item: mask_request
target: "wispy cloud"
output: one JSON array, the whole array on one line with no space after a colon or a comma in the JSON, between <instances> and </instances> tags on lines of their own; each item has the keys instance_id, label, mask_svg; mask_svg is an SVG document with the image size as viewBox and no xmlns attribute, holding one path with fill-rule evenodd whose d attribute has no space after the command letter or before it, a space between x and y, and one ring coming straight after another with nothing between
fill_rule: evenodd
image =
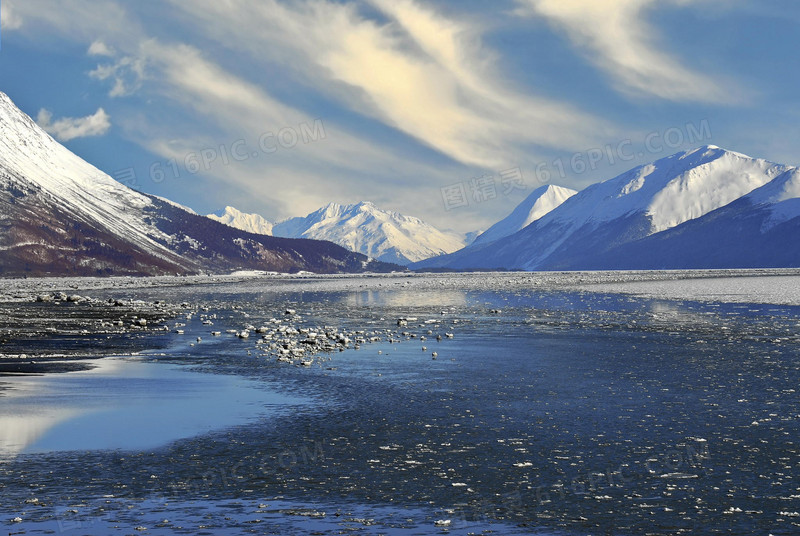
<instances>
[{"instance_id":1,"label":"wispy cloud","mask_svg":"<svg viewBox=\"0 0 800 536\"><path fill-rule=\"evenodd\" d=\"M554 26L564 31L572 43L583 51L589 59L610 75L619 88L625 91L656 96L665 99L676 101L728 101L731 97L730 91L726 92L708 76L691 70L660 48L664 45L658 37L658 31L645 18L648 9L669 3L687 5L694 0L670 0L664 3L653 0L517 0L520 7L516 13L526 16L540 16L545 18Z\"/></svg>"},{"instance_id":2,"label":"wispy cloud","mask_svg":"<svg viewBox=\"0 0 800 536\"><path fill-rule=\"evenodd\" d=\"M0 3L0 26L5 30L12 30L19 29L22 25L23 21L21 17L14 8L13 5L8 3L8 0L4 2Z\"/></svg>"},{"instance_id":3,"label":"wispy cloud","mask_svg":"<svg viewBox=\"0 0 800 536\"><path fill-rule=\"evenodd\" d=\"M360 5L321 0L308 0L291 3L268 0L255 4L246 0L233 0L223 3L212 0L200 0L190 6L182 2L173 2L189 16L204 24L205 33L238 50L248 50L254 58L265 58L265 52L303 75L305 80L332 98L339 99L354 110L394 128L462 164L491 168L510 162L533 146L564 149L592 145L610 128L593 115L552 99L538 98L516 89L497 68L496 56L481 43L481 29L466 22L451 19L413 0L374 0L369 3L383 15L380 20L368 17L359 10Z\"/></svg>"},{"instance_id":4,"label":"wispy cloud","mask_svg":"<svg viewBox=\"0 0 800 536\"><path fill-rule=\"evenodd\" d=\"M94 114L85 117L75 118L62 118L52 122L52 113L45 109L41 109L37 116L37 123L47 132L60 141L68 141L78 138L104 135L111 128L110 116L100 107Z\"/></svg>"},{"instance_id":5,"label":"wispy cloud","mask_svg":"<svg viewBox=\"0 0 800 536\"><path fill-rule=\"evenodd\" d=\"M333 199L351 200L366 196L376 200L387 199L401 200L411 206L420 189L441 180L448 167L438 170L402 157L338 126L334 121L324 120L324 138L317 133L314 142L303 142L268 153L261 147L264 135L276 135L282 130L298 132L305 128L313 129L318 118L278 100L259 86L240 77L207 58L199 49L185 44L168 44L150 38L141 45L137 57L148 65L147 94L172 101L179 107L188 106L192 124L172 120L161 122L153 118L137 122L124 122L123 126L138 143L164 158L183 162L187 156L207 150L219 153L221 144L229 149L234 142L242 141L239 151L246 149L245 158L220 160L203 171L204 175L248 192L263 192L262 202L272 208L271 217L287 216L310 211ZM267 145L276 145L273 138Z\"/></svg>"},{"instance_id":6,"label":"wispy cloud","mask_svg":"<svg viewBox=\"0 0 800 536\"><path fill-rule=\"evenodd\" d=\"M64 43L62 41L90 43L102 36L108 36L107 41L118 40L122 42L136 42L137 36L142 35L143 30L138 19L134 16L120 3L115 0L61 0L55 5L52 0L1 0L2 8L10 9L16 19L22 21L19 31L41 46L46 43Z\"/></svg>"},{"instance_id":7,"label":"wispy cloud","mask_svg":"<svg viewBox=\"0 0 800 536\"><path fill-rule=\"evenodd\" d=\"M142 82L145 76L145 59L139 56L125 55L119 55L114 48L99 40L94 40L86 53L90 56L108 57L110 62L98 64L96 68L89 72L89 76L98 80L113 80L113 84L109 93L109 97L120 97L130 95L141 88Z\"/></svg>"}]
</instances>

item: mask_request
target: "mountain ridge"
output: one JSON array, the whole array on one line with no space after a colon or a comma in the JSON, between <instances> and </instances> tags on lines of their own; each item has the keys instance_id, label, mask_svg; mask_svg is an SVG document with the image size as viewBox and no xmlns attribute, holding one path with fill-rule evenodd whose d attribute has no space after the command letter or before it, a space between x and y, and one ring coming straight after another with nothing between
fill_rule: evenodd
<instances>
[{"instance_id":1,"label":"mountain ridge","mask_svg":"<svg viewBox=\"0 0 800 536\"><path fill-rule=\"evenodd\" d=\"M687 228L699 233L697 221L709 216L702 222L705 227L718 216L715 212L742 199L796 168L746 156L710 145L677 153L634 168L606 181L594 184L571 197L551 212L514 234L489 244L469 247L450 255L414 264L411 268L559 270L649 268L676 268L709 267L698 257L681 257L677 244L672 259L663 259L647 264L641 258L655 258L633 243L657 245L663 233L693 222ZM693 238L684 229L672 235L681 235L686 248L696 248L690 240L701 241L700 234ZM786 221L800 216L800 212L784 214ZM741 258L736 264L757 265L757 259L750 263ZM640 242L652 236L660 236L646 242ZM788 195L794 195L793 182ZM634 251L640 260L633 259Z\"/></svg>"},{"instance_id":2,"label":"mountain ridge","mask_svg":"<svg viewBox=\"0 0 800 536\"><path fill-rule=\"evenodd\" d=\"M274 236L332 241L344 247L384 262L403 264L455 251L465 245L465 240L458 235L440 230L418 218L379 208L369 200L350 204L341 204L332 202L304 216L289 218L273 223L258 215L244 213L232 207L228 207L210 216L229 225L252 232L260 232Z\"/></svg>"},{"instance_id":3,"label":"mountain ridge","mask_svg":"<svg viewBox=\"0 0 800 536\"><path fill-rule=\"evenodd\" d=\"M301 241L246 233L198 215L171 201L131 190L68 150L40 128L32 119L17 108L8 96L0 92L0 254L0 275L144 275L222 272L244 269L279 271L357 272L368 270L388 271L399 267L376 262L331 243Z\"/></svg>"},{"instance_id":4,"label":"mountain ridge","mask_svg":"<svg viewBox=\"0 0 800 536\"><path fill-rule=\"evenodd\" d=\"M559 206L570 197L575 195L577 191L555 185L543 185L532 192L505 218L497 222L484 232L478 235L472 243L474 245L486 244L511 235L544 216Z\"/></svg>"}]
</instances>

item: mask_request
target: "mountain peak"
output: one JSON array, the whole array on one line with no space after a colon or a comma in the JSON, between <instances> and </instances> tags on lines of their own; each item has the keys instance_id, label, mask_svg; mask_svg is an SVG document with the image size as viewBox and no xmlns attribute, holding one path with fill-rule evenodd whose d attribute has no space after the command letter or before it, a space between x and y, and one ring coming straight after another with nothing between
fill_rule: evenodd
<instances>
[{"instance_id":1,"label":"mountain peak","mask_svg":"<svg viewBox=\"0 0 800 536\"><path fill-rule=\"evenodd\" d=\"M278 223L273 228L274 236L328 240L382 261L404 264L455 251L464 246L464 239L460 235L441 231L417 218L382 209L369 201L361 201L356 203L344 205L332 202L304 217L291 218Z\"/></svg>"},{"instance_id":2,"label":"mountain peak","mask_svg":"<svg viewBox=\"0 0 800 536\"><path fill-rule=\"evenodd\" d=\"M5 223L0 228L0 272L4 275L96 275L129 274L144 275L209 272L227 272L237 269L272 270L286 272L305 270L320 272L361 272L368 269L389 270L397 267L371 262L368 258L331 243L313 243L308 241L279 239L245 233L199 215L173 202L132 190L83 160L51 137L5 95L0 92L0 214Z\"/></svg>"},{"instance_id":3,"label":"mountain peak","mask_svg":"<svg viewBox=\"0 0 800 536\"><path fill-rule=\"evenodd\" d=\"M726 149L716 145L708 144L691 149L665 157L667 159L674 159L683 160L693 156L696 158L705 159L716 159L725 156L735 157L747 159L754 159L751 157L742 153Z\"/></svg>"},{"instance_id":4,"label":"mountain peak","mask_svg":"<svg viewBox=\"0 0 800 536\"><path fill-rule=\"evenodd\" d=\"M781 234L781 240L773 243L779 247L771 250L763 232L775 232L793 236L789 222L800 216L800 173L796 169L709 145L677 153L637 167L608 180L591 185L522 230L503 239L420 264L425 267L442 266L451 268L568 269L707 267L724 259L736 259L732 266L758 266L760 261L755 251L762 251L773 259L762 261L768 263L784 263L791 258L791 249L785 246L793 241ZM738 235L740 228L752 233L747 248L728 238L730 234ZM661 235L670 237L669 256L659 253ZM704 261L701 253L715 249L717 257ZM702 243L703 237L714 236L717 243ZM723 243L728 245L730 252L719 250ZM680 238L684 232L691 238Z\"/></svg>"},{"instance_id":5,"label":"mountain peak","mask_svg":"<svg viewBox=\"0 0 800 536\"><path fill-rule=\"evenodd\" d=\"M495 224L475 238L473 244L477 245L490 243L515 233L535 221L541 218L559 206L565 201L577 193L575 190L551 184L546 184L535 189L505 218Z\"/></svg>"},{"instance_id":6,"label":"mountain peak","mask_svg":"<svg viewBox=\"0 0 800 536\"><path fill-rule=\"evenodd\" d=\"M207 215L207 217L231 227L255 234L272 235L273 223L257 214L251 214L245 213L231 206L226 206L225 208L211 214Z\"/></svg>"}]
</instances>

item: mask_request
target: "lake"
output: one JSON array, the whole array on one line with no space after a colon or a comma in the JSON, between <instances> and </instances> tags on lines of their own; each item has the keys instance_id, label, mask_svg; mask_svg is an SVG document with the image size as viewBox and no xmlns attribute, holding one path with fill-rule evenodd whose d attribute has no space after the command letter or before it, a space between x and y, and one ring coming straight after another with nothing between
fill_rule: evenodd
<instances>
[{"instance_id":1,"label":"lake","mask_svg":"<svg viewBox=\"0 0 800 536\"><path fill-rule=\"evenodd\" d=\"M86 371L0 378L0 521L11 532L97 534L342 534L463 534L490 531L501 534L795 534L800 532L800 306L786 289L800 289L800 276L770 273L750 278L732 274L487 274L350 277L266 278L116 290L136 299L188 302L195 313L165 322L167 330L152 334L153 349L88 361ZM348 335L349 347L281 361L276 358L292 330L313 349L313 334ZM234 333L264 326L245 339Z\"/></svg>"}]
</instances>

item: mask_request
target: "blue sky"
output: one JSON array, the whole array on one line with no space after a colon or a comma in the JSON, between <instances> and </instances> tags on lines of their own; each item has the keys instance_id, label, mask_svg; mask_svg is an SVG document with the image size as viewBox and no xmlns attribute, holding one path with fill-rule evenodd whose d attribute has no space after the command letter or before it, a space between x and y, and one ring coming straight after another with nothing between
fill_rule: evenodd
<instances>
[{"instance_id":1,"label":"blue sky","mask_svg":"<svg viewBox=\"0 0 800 536\"><path fill-rule=\"evenodd\" d=\"M113 176L145 192L165 196L205 214L229 205L275 220L305 214L329 202L373 201L380 207L419 217L441 228L464 232L485 228L508 213L531 189L548 182L578 189L688 147L709 143L786 164L800 164L798 87L800 83L800 3L793 0L762 2L738 0L353 0L174 0L129 2L110 0L0 0L0 89L69 148Z\"/></svg>"}]
</instances>

